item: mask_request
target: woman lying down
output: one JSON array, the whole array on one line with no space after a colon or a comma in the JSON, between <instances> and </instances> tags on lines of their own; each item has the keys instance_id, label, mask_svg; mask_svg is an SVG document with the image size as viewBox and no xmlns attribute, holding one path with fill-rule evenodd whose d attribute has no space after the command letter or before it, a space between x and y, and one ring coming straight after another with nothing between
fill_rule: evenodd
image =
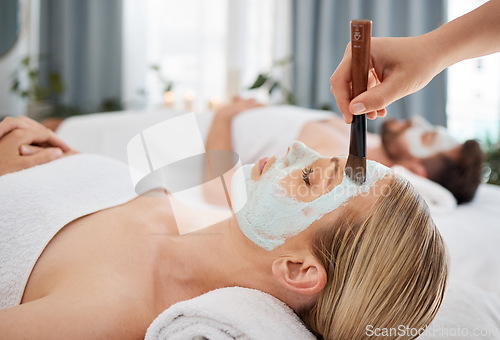
<instances>
[{"instance_id":1,"label":"woman lying down","mask_svg":"<svg viewBox=\"0 0 500 340\"><path fill-rule=\"evenodd\" d=\"M408 182L377 163L368 161L366 184L358 187L344 176L345 157L322 157L299 142L292 143L284 157L273 157L237 171L231 192L235 213L229 219L185 236L179 236L168 196L151 197L137 196L131 188L128 166L97 155L73 154L67 145L44 128L26 118L7 119L0 123L0 189L2 200L0 204L0 327L3 339L32 338L66 338L79 339L102 338L143 338L148 327L156 317L171 305L222 287L239 286L257 289L275 296L291 307L314 334L323 339L368 339L367 328L424 327L433 319L442 302L447 276L447 258L444 243L430 216L426 205Z\"/></svg>"}]
</instances>

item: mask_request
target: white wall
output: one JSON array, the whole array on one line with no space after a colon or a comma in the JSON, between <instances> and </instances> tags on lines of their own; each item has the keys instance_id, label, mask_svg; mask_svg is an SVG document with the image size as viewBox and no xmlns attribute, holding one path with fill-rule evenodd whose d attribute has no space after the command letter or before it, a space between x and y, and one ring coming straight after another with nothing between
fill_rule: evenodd
<instances>
[{"instance_id":1,"label":"white wall","mask_svg":"<svg viewBox=\"0 0 500 340\"><path fill-rule=\"evenodd\" d=\"M39 0L20 0L21 18L21 25L20 36L14 47L5 55L0 58L0 116L10 115L15 116L23 114L25 109L25 104L21 98L9 92L13 73L19 64L22 58L29 54L35 57L38 55L39 31Z\"/></svg>"}]
</instances>

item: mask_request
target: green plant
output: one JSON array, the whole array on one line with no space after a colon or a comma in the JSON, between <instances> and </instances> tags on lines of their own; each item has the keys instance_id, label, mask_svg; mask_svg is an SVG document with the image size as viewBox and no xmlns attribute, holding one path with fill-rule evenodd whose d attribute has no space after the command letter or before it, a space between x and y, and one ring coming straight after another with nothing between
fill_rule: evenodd
<instances>
[{"instance_id":1,"label":"green plant","mask_svg":"<svg viewBox=\"0 0 500 340\"><path fill-rule=\"evenodd\" d=\"M260 73L257 77L253 84L249 88L249 90L258 89L263 87L267 89L269 96L276 90L281 91L283 98L283 104L295 104L295 99L291 90L282 85L280 80L275 79L272 75L275 68L279 67L283 68L289 64L294 60L291 56L274 62L270 71L266 73Z\"/></svg>"},{"instance_id":2,"label":"green plant","mask_svg":"<svg viewBox=\"0 0 500 340\"><path fill-rule=\"evenodd\" d=\"M55 95L59 95L63 93L65 88L64 84L60 76L57 72L50 72L47 77L47 85L42 85L40 81L40 74L39 69L32 66L31 58L28 56L22 59L20 65L14 74L10 90L21 97L32 102L42 102ZM23 78L27 79L27 84L25 87L23 83Z\"/></svg>"},{"instance_id":3,"label":"green plant","mask_svg":"<svg viewBox=\"0 0 500 340\"><path fill-rule=\"evenodd\" d=\"M173 90L174 85L173 81L170 81L164 78L161 68L158 64L151 64L150 67L153 71L157 74L158 78L163 85L164 86L163 93L168 92Z\"/></svg>"},{"instance_id":4,"label":"green plant","mask_svg":"<svg viewBox=\"0 0 500 340\"><path fill-rule=\"evenodd\" d=\"M100 105L98 111L102 112L119 111L124 110L124 108L122 104L120 99L112 97L112 98L104 98Z\"/></svg>"},{"instance_id":5,"label":"green plant","mask_svg":"<svg viewBox=\"0 0 500 340\"><path fill-rule=\"evenodd\" d=\"M60 118L67 118L73 116L82 115L86 113L76 107L60 104L56 104L53 108L49 114L43 117L41 117L42 119L55 118L53 117Z\"/></svg>"},{"instance_id":6,"label":"green plant","mask_svg":"<svg viewBox=\"0 0 500 340\"><path fill-rule=\"evenodd\" d=\"M486 173L489 173L488 183L498 185L500 185L500 142L493 143L488 135L484 144L485 146L485 165Z\"/></svg>"}]
</instances>

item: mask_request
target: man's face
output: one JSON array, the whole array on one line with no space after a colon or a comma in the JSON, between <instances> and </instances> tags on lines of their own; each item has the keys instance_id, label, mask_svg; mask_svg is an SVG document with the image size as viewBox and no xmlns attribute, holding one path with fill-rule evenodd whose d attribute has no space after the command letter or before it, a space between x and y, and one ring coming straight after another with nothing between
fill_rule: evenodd
<instances>
[{"instance_id":1,"label":"man's face","mask_svg":"<svg viewBox=\"0 0 500 340\"><path fill-rule=\"evenodd\" d=\"M459 148L460 144L448 133L446 129L440 126L433 126L422 118L418 117L409 120L388 120L383 123L381 136L383 146L390 158L397 163L412 160L420 160L432 158L441 154L448 153L453 150Z\"/></svg>"}]
</instances>

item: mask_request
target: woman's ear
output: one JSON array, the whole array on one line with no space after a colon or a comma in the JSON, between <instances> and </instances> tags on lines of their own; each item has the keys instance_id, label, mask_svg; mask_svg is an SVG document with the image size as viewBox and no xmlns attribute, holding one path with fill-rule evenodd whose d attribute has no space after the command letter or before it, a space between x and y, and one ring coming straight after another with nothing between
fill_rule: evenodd
<instances>
[{"instance_id":1,"label":"woman's ear","mask_svg":"<svg viewBox=\"0 0 500 340\"><path fill-rule=\"evenodd\" d=\"M272 270L273 274L280 284L289 291L305 296L313 295L319 293L325 287L327 280L327 276L326 271L318 259L311 254L309 254L305 257L301 258L289 256L281 257L275 260L272 265Z\"/></svg>"}]
</instances>

